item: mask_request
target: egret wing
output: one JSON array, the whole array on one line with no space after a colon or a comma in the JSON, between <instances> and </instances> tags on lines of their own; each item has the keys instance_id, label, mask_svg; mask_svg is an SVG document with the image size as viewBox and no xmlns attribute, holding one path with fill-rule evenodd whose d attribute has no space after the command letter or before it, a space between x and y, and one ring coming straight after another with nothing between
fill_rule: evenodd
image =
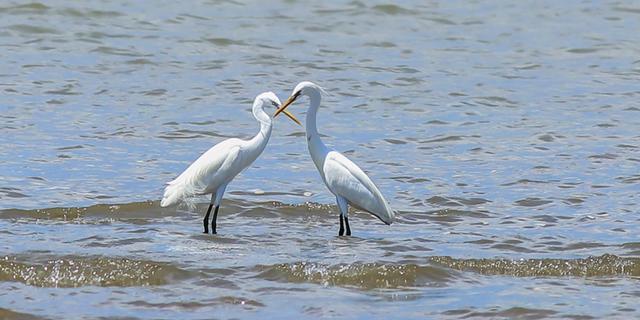
<instances>
[{"instance_id":1,"label":"egret wing","mask_svg":"<svg viewBox=\"0 0 640 320\"><path fill-rule=\"evenodd\" d=\"M381 219L385 223L390 224L394 218L394 214L380 191L371 180L360 168L347 158L335 151L332 151L327 154L323 168L326 183L329 189L335 194L344 197L348 202L354 206L369 212Z\"/></svg>"},{"instance_id":2,"label":"egret wing","mask_svg":"<svg viewBox=\"0 0 640 320\"><path fill-rule=\"evenodd\" d=\"M205 167L199 174L203 176L203 180L205 188L204 193L210 193L216 191L218 187L228 183L243 169L241 166L241 147L238 145L232 145L225 149L224 158L213 165Z\"/></svg>"},{"instance_id":3,"label":"egret wing","mask_svg":"<svg viewBox=\"0 0 640 320\"><path fill-rule=\"evenodd\" d=\"M240 139L228 139L212 147L197 159L179 176L168 184L181 184L190 189L192 194L202 194L210 192L218 186L216 182L220 180L220 170L225 163L231 161L237 157L237 153L234 152L234 149L239 148Z\"/></svg>"}]
</instances>

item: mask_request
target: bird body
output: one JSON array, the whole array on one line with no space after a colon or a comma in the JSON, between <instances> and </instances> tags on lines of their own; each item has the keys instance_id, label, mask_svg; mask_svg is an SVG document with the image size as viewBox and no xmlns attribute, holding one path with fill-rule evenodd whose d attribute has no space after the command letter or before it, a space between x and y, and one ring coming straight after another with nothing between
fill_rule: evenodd
<instances>
[{"instance_id":1,"label":"bird body","mask_svg":"<svg viewBox=\"0 0 640 320\"><path fill-rule=\"evenodd\" d=\"M346 223L346 234L351 235L348 219L348 204L368 212L380 219L384 223L391 224L395 218L395 214L381 192L368 176L354 163L339 152L329 149L322 141L318 132L316 121L318 109L320 105L322 88L311 82L305 81L297 85L292 95L276 112L275 116L282 112L301 95L307 95L310 100L306 118L306 136L310 155L322 179L327 187L336 197L336 201L341 212L340 217L340 227L339 235L343 235L343 216Z\"/></svg>"},{"instance_id":2,"label":"bird body","mask_svg":"<svg viewBox=\"0 0 640 320\"><path fill-rule=\"evenodd\" d=\"M168 183L161 203L162 207L174 205L186 198L195 195L214 194L221 186L225 186L238 174L243 170L243 163L237 160L240 153L241 147L243 141L239 139L233 138L224 141L212 147L195 161L181 174L175 179ZM230 164L235 162L237 166L226 165L236 170L228 171L222 171L220 170L225 162Z\"/></svg>"},{"instance_id":3,"label":"bird body","mask_svg":"<svg viewBox=\"0 0 640 320\"><path fill-rule=\"evenodd\" d=\"M386 224L392 224L395 214L376 185L371 180L357 165L340 153L335 151L332 151L327 154L324 166L323 172L321 173L329 190L335 195L346 199L348 203L357 208L368 212L377 217Z\"/></svg>"},{"instance_id":4,"label":"bird body","mask_svg":"<svg viewBox=\"0 0 640 320\"><path fill-rule=\"evenodd\" d=\"M254 116L260 124L260 131L251 140L243 140L235 138L227 139L212 147L191 164L186 170L175 179L169 182L166 186L161 204L164 207L176 204L186 198L196 195L212 194L210 205L203 222L205 233L208 233L208 218L213 205L216 208L212 225L213 233L216 233L216 220L219 206L227 186L237 175L252 164L264 150L269 140L272 130L272 120L264 111L264 105L278 106L281 102L273 92L266 92L257 96L254 102L252 110ZM297 121L291 114L287 114L292 120Z\"/></svg>"}]
</instances>

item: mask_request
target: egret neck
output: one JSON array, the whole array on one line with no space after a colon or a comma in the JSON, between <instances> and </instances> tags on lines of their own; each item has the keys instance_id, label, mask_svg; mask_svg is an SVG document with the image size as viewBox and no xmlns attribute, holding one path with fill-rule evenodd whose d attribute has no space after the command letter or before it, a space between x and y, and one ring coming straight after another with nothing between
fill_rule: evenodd
<instances>
[{"instance_id":1,"label":"egret neck","mask_svg":"<svg viewBox=\"0 0 640 320\"><path fill-rule=\"evenodd\" d=\"M317 128L316 119L321 100L321 95L319 90L313 88L312 90L308 90L306 93L310 99L309 106L306 117L306 136L308 143L308 148L314 163L319 171L323 172L324 162L329 150L320 138Z\"/></svg>"},{"instance_id":2,"label":"egret neck","mask_svg":"<svg viewBox=\"0 0 640 320\"><path fill-rule=\"evenodd\" d=\"M258 155L264 150L268 142L271 135L272 127L272 120L264 110L264 104L265 102L261 99L257 99L254 103L252 112L256 119L260 124L260 130L247 144L248 149L250 149Z\"/></svg>"}]
</instances>

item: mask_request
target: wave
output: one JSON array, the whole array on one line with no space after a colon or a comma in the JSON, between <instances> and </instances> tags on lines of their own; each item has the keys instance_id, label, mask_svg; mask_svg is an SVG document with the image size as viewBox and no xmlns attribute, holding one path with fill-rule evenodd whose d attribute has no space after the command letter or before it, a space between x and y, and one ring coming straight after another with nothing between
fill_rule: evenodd
<instances>
[{"instance_id":1,"label":"wave","mask_svg":"<svg viewBox=\"0 0 640 320\"><path fill-rule=\"evenodd\" d=\"M57 257L38 262L25 261L19 257L6 256L0 259L0 281L14 281L37 287L79 287L83 286L120 287L164 285L195 276L193 272L184 270L166 263L143 260L136 260L127 258L107 257L91 257L69 256Z\"/></svg>"},{"instance_id":2,"label":"wave","mask_svg":"<svg viewBox=\"0 0 640 320\"><path fill-rule=\"evenodd\" d=\"M434 286L442 285L452 279L455 275L452 271L436 266L425 266L414 264L398 264L362 263L330 265L308 262L297 262L272 265L261 265L254 268L258 273L257 277L262 279L283 282L303 283L307 282L329 286L352 286L365 289Z\"/></svg>"},{"instance_id":3,"label":"wave","mask_svg":"<svg viewBox=\"0 0 640 320\"><path fill-rule=\"evenodd\" d=\"M427 258L427 264L375 263L358 263L333 265L311 262L299 262L257 266L254 270L258 273L256 277L267 280L282 282L319 284L325 286L337 286L356 287L362 289L384 289L443 286L452 281L469 278L468 273L493 276L502 275L518 277L617 277L621 276L640 277L640 258L626 258L608 254L604 255L579 259L527 259L519 260L497 259L458 259L447 256L435 256Z\"/></svg>"},{"instance_id":4,"label":"wave","mask_svg":"<svg viewBox=\"0 0 640 320\"><path fill-rule=\"evenodd\" d=\"M640 277L640 258L631 258L621 257L610 254L602 254L604 255L577 259L522 259L518 260L498 259L457 259L446 256L429 258L430 260L438 265L456 270L478 273L485 275L506 275L518 277L590 277L623 276Z\"/></svg>"}]
</instances>

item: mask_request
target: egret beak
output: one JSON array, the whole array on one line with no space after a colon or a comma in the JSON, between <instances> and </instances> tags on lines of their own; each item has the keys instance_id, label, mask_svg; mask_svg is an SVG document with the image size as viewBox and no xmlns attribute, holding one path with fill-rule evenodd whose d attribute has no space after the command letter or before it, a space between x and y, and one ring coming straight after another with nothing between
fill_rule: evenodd
<instances>
[{"instance_id":1,"label":"egret beak","mask_svg":"<svg viewBox=\"0 0 640 320\"><path fill-rule=\"evenodd\" d=\"M285 109L294 102L300 96L300 92L296 92L296 93L288 98L276 111L274 115L274 118L280 114L282 112L284 112L286 114L288 113Z\"/></svg>"},{"instance_id":2,"label":"egret beak","mask_svg":"<svg viewBox=\"0 0 640 320\"><path fill-rule=\"evenodd\" d=\"M283 113L287 116L293 121L299 125L302 126L301 122L292 114L289 112L285 110L282 110ZM276 114L274 116L278 114L278 111L276 111Z\"/></svg>"}]
</instances>

